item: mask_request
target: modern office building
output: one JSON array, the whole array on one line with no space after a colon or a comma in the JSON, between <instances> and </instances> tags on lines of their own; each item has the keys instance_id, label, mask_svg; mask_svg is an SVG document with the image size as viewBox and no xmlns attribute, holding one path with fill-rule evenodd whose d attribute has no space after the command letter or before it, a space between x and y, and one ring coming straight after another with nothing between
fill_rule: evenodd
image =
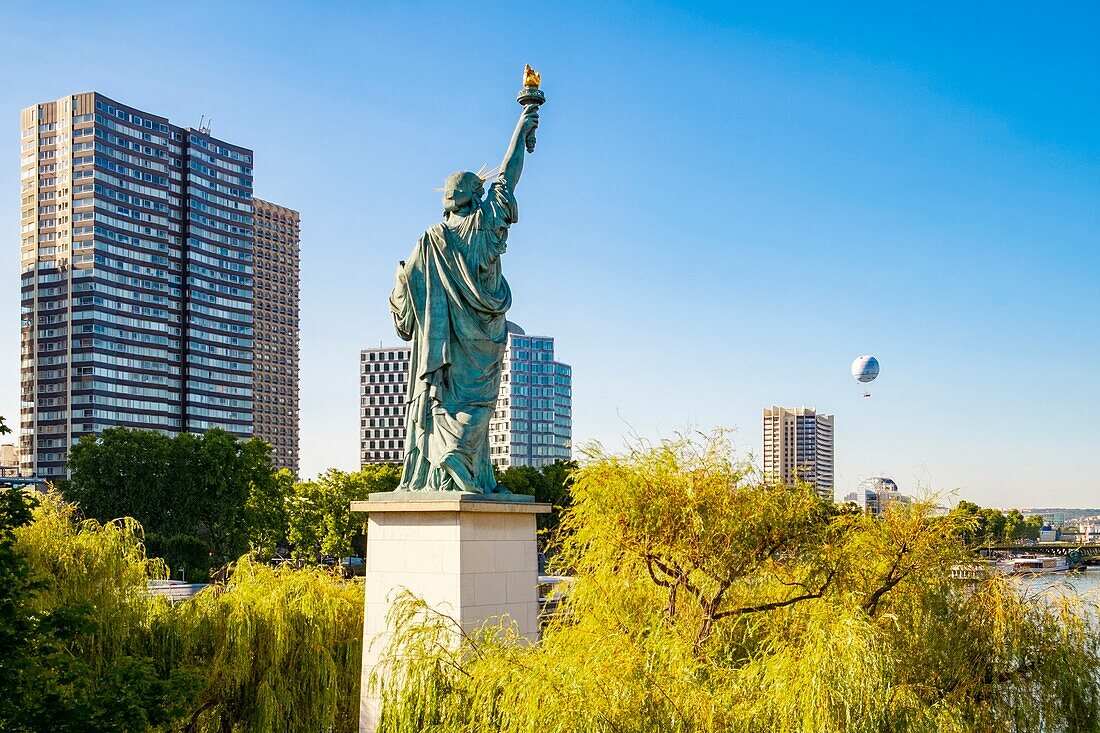
<instances>
[{"instance_id":1,"label":"modern office building","mask_svg":"<svg viewBox=\"0 0 1100 733\"><path fill-rule=\"evenodd\" d=\"M298 211L253 198L255 227L254 270L254 435L273 445L272 462L278 468L287 468L297 477L299 468L299 291L300 259L299 251L300 217Z\"/></svg>"},{"instance_id":2,"label":"modern office building","mask_svg":"<svg viewBox=\"0 0 1100 733\"><path fill-rule=\"evenodd\" d=\"M571 459L572 379L571 366L555 360L554 337L529 335L516 324L508 322L508 337L496 410L490 424L490 456L494 466L501 469L518 466L541 467L559 460Z\"/></svg>"},{"instance_id":3,"label":"modern office building","mask_svg":"<svg viewBox=\"0 0 1100 733\"><path fill-rule=\"evenodd\" d=\"M244 438L253 432L253 205L252 150L213 138L208 129L187 128L89 91L28 107L21 112L21 370L20 455L22 469L48 477L64 475L68 449L78 438L114 426L145 428L170 434L219 427Z\"/></svg>"},{"instance_id":4,"label":"modern office building","mask_svg":"<svg viewBox=\"0 0 1100 733\"><path fill-rule=\"evenodd\" d=\"M894 480L886 477L872 477L861 482L857 490L845 496L844 501L856 504L864 511L876 516L881 516L888 506L893 503L911 504L912 500L909 496L901 494L898 486Z\"/></svg>"},{"instance_id":5,"label":"modern office building","mask_svg":"<svg viewBox=\"0 0 1100 733\"><path fill-rule=\"evenodd\" d=\"M541 466L571 457L571 366L554 360L554 341L552 337L527 335L516 325L510 322L497 405L490 423L490 456L494 466L503 469L515 466ZM360 439L362 464L388 463L400 464L404 457L405 424L404 420L411 350L407 347L380 347L362 350L360 362Z\"/></svg>"},{"instance_id":6,"label":"modern office building","mask_svg":"<svg viewBox=\"0 0 1100 733\"><path fill-rule=\"evenodd\" d=\"M820 496L831 501L834 497L834 421L832 415L817 414L814 408L786 408L774 406L763 410L763 467L765 476L774 481L791 482L797 477L813 485Z\"/></svg>"},{"instance_id":7,"label":"modern office building","mask_svg":"<svg viewBox=\"0 0 1100 733\"><path fill-rule=\"evenodd\" d=\"M411 349L407 347L382 347L375 349L366 349L361 352L360 369L360 440L361 464L402 464L404 457L405 431L405 413Z\"/></svg>"},{"instance_id":8,"label":"modern office building","mask_svg":"<svg viewBox=\"0 0 1100 733\"><path fill-rule=\"evenodd\" d=\"M1034 511L1024 512L1026 517L1039 516L1042 518L1044 525L1060 528L1066 525L1066 513L1063 511Z\"/></svg>"}]
</instances>

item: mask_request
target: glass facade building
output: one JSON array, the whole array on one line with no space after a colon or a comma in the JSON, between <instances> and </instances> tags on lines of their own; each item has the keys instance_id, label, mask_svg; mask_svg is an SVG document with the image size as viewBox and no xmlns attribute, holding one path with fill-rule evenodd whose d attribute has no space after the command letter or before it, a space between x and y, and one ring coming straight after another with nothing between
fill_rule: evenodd
<instances>
[{"instance_id":1,"label":"glass facade building","mask_svg":"<svg viewBox=\"0 0 1100 733\"><path fill-rule=\"evenodd\" d=\"M541 466L571 457L572 417L572 375L570 366L555 360L553 337L528 335L514 323L509 322L498 400L490 425L489 436L490 457L494 466L503 470L515 466ZM404 421L411 350L406 347L381 347L362 351L360 361L360 448L362 464L386 463L400 464L404 457Z\"/></svg>"},{"instance_id":2,"label":"glass facade building","mask_svg":"<svg viewBox=\"0 0 1100 733\"><path fill-rule=\"evenodd\" d=\"M81 436L116 426L150 429L169 434L219 427L243 438L253 433L253 299L254 243L252 151L211 137L207 130L179 127L164 119L89 91L29 107L21 112L20 210L21 214L21 375L20 444L21 470L47 477L64 475L68 448Z\"/></svg>"},{"instance_id":3,"label":"glass facade building","mask_svg":"<svg viewBox=\"0 0 1100 733\"><path fill-rule=\"evenodd\" d=\"M572 374L570 365L555 361L554 337L528 335L516 324L510 322L499 395L495 413L490 425L490 456L494 466L501 469L517 466L541 467L559 460L571 459L572 417Z\"/></svg>"}]
</instances>

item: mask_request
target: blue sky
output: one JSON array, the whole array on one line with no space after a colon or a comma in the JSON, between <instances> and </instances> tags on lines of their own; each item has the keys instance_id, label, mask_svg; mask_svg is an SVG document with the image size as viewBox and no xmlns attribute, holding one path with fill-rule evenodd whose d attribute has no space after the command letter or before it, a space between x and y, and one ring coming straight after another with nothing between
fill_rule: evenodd
<instances>
[{"instance_id":1,"label":"blue sky","mask_svg":"<svg viewBox=\"0 0 1100 733\"><path fill-rule=\"evenodd\" d=\"M256 150L256 194L302 211L302 467L305 474L358 464L358 350L396 342L386 303L395 265L441 212L436 188L450 171L499 162L519 110L514 100L524 62L540 69L547 98L536 149L518 191L521 219L513 229L505 268L515 296L511 317L532 333L555 335L559 358L574 365L574 438L618 446L629 431L653 438L688 429L733 426L742 451L759 453L762 407L807 404L837 415L837 485L844 490L868 475L892 475L905 490L944 489L986 505L1100 506L1097 327L1100 314L1100 84L1100 10L1088 4L932 4L920 9L883 8L881 4L463 3L190 4L41 2L0 8L0 178L9 181L0 203L0 230L9 232L9 256L0 259L2 338L0 413L18 422L18 110L33 103L91 89L186 125L211 117L215 135ZM866 401L847 370L863 352L878 355L883 372Z\"/></svg>"}]
</instances>

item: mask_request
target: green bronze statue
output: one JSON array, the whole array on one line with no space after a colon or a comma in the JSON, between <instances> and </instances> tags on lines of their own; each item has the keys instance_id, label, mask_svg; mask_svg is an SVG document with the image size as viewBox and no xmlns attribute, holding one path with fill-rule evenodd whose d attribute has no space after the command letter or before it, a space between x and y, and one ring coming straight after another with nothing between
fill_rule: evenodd
<instances>
[{"instance_id":1,"label":"green bronze statue","mask_svg":"<svg viewBox=\"0 0 1100 733\"><path fill-rule=\"evenodd\" d=\"M399 264L390 305L398 336L412 343L405 423L406 429L403 475L398 491L453 491L483 494L508 494L507 488L497 483L489 453L489 425L497 401L507 334L505 315L511 304L510 288L501 271L500 257L505 251L509 227L519 219L514 192L523 169L525 150L533 152L539 107L545 98L538 88L540 78L527 66L520 98L523 109L506 153L499 176L484 189L490 176L469 172L457 172L447 177L443 191L443 221L425 231L407 260Z\"/></svg>"}]
</instances>

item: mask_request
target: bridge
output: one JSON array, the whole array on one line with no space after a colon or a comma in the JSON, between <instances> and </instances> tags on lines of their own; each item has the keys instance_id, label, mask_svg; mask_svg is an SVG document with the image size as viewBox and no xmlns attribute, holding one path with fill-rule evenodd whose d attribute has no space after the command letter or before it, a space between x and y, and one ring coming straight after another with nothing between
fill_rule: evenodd
<instances>
[{"instance_id":1,"label":"bridge","mask_svg":"<svg viewBox=\"0 0 1100 733\"><path fill-rule=\"evenodd\" d=\"M1082 557L1100 557L1100 544L1082 544L1062 542L1040 543L1028 546L1016 545L1004 545L990 546L978 548L980 554L987 557L995 553L1001 553L1017 555L1026 554L1043 554L1061 556L1068 556L1075 552Z\"/></svg>"},{"instance_id":2,"label":"bridge","mask_svg":"<svg viewBox=\"0 0 1100 733\"><path fill-rule=\"evenodd\" d=\"M44 479L28 477L22 477L18 478L0 478L0 488L24 488L29 487L40 488L44 488L47 483Z\"/></svg>"}]
</instances>

